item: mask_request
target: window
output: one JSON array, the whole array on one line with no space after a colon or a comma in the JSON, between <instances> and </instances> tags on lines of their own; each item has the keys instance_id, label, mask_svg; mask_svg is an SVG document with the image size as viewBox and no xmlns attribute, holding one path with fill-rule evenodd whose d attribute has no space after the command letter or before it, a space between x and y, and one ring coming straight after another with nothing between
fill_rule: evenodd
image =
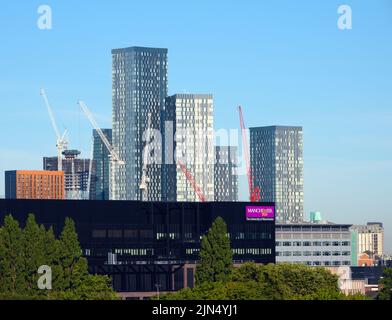
<instances>
[{"instance_id":1,"label":"window","mask_svg":"<svg viewBox=\"0 0 392 320\"><path fill-rule=\"evenodd\" d=\"M291 242L283 242L283 246L291 246Z\"/></svg>"}]
</instances>

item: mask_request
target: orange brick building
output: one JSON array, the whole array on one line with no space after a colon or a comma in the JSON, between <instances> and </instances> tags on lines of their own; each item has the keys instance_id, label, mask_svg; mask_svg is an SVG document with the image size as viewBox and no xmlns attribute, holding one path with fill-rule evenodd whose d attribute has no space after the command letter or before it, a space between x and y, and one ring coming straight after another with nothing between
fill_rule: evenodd
<instances>
[{"instance_id":1,"label":"orange brick building","mask_svg":"<svg viewBox=\"0 0 392 320\"><path fill-rule=\"evenodd\" d=\"M6 199L55 199L60 200L65 199L64 172L62 171L26 171L19 170L15 171L5 171L5 183Z\"/></svg>"}]
</instances>

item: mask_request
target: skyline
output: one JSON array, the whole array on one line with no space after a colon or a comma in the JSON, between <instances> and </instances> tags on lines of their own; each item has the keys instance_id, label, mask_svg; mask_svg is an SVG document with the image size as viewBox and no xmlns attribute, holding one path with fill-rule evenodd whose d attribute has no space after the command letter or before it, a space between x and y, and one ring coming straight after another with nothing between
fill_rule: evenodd
<instances>
[{"instance_id":1,"label":"skyline","mask_svg":"<svg viewBox=\"0 0 392 320\"><path fill-rule=\"evenodd\" d=\"M39 87L45 87L61 128L68 127L70 134L70 147L80 149L84 157L89 157L92 129L76 104L77 99L84 99L96 115L101 127L111 127L111 49L136 45L169 48L169 95L184 92L213 92L215 102L215 128L239 128L237 104L243 105L247 127L275 125L298 125L304 127L304 162L305 218L312 211L322 211L324 219L335 222L361 224L374 220L384 222L386 229L386 250L392 250L391 192L392 162L391 62L392 46L388 40L392 25L392 7L388 1L378 1L377 5L370 6L364 1L345 1L353 7L353 29L346 32L336 28L338 1L318 5L308 1L294 4L284 0L275 5L250 2L248 6L231 3L209 3L202 1L185 5L175 0L169 5L153 1L146 4L117 1L115 6L94 3L94 11L89 10L90 0L85 3L50 1L53 11L53 30L43 31L36 28L38 0L25 5L11 4L0 13L0 19L5 26L12 24L12 35L3 27L0 31L8 49L0 52L3 72L0 92L3 104L1 122L2 142L0 148L0 194L4 194L4 171L15 169L42 169L42 157L56 155L55 137L39 94ZM243 175L240 179L240 199L246 198L246 179ZM132 14L132 20L126 15L138 11L146 13L148 19ZM75 21L84 21L83 28L76 28ZM314 19L308 16L309 10L314 13Z\"/></svg>"}]
</instances>

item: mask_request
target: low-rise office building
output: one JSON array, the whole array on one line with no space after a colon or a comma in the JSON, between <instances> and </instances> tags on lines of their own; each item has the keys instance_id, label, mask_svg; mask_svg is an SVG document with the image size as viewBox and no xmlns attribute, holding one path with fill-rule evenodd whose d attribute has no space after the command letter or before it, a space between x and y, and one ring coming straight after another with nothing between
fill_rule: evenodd
<instances>
[{"instance_id":1,"label":"low-rise office building","mask_svg":"<svg viewBox=\"0 0 392 320\"><path fill-rule=\"evenodd\" d=\"M111 275L115 291L122 292L124 297L139 297L155 294L158 286L161 292L169 292L193 286L195 265L198 260L201 238L209 229L215 219L219 216L223 218L227 224L235 265L246 262L267 263L275 263L275 232L274 205L270 203L251 204L242 202L211 202L207 203L187 202L176 203L172 202L106 201L34 201L0 200L0 221L3 221L5 215L10 214L23 224L29 213L34 213L38 223L47 227L52 226L57 235L61 232L65 218L70 216L74 221L83 253L88 260L90 273Z\"/></svg>"},{"instance_id":2,"label":"low-rise office building","mask_svg":"<svg viewBox=\"0 0 392 320\"><path fill-rule=\"evenodd\" d=\"M335 267L356 265L356 253L353 247L355 248L355 239L352 238L352 234L350 230L351 225L341 224L335 224L326 222L314 223L307 222L303 223L280 223L276 225L276 259L277 263L282 262L297 264L303 264L311 266L318 266Z\"/></svg>"}]
</instances>

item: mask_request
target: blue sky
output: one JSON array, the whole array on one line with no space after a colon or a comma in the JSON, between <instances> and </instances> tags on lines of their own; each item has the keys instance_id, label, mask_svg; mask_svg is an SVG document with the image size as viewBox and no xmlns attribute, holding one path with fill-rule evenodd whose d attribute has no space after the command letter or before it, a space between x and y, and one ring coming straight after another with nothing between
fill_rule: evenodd
<instances>
[{"instance_id":1,"label":"blue sky","mask_svg":"<svg viewBox=\"0 0 392 320\"><path fill-rule=\"evenodd\" d=\"M364 1L321 1L209 1L205 0L173 1L73 1L18 1L9 2L0 9L0 31L2 46L0 53L0 194L4 194L3 171L11 169L41 169L43 156L56 154L55 137L39 92L41 86L45 87L61 128L68 127L71 147L81 149L85 156L89 156L91 127L76 105L77 99L83 99L95 113L100 125L111 127L111 49L136 45L169 48L169 93L184 92L213 93L215 100L215 128L239 128L236 106L240 104L244 107L247 126L276 125L300 125L304 127L305 211L319 210L328 221L364 224L368 221L383 221L387 232L387 249L392 250L392 2L388 0ZM53 29L45 31L37 29L37 7L42 4L49 4L53 11ZM337 7L342 4L349 4L353 12L353 29L344 31L337 29ZM241 197L246 198L246 185L242 177Z\"/></svg>"}]
</instances>

